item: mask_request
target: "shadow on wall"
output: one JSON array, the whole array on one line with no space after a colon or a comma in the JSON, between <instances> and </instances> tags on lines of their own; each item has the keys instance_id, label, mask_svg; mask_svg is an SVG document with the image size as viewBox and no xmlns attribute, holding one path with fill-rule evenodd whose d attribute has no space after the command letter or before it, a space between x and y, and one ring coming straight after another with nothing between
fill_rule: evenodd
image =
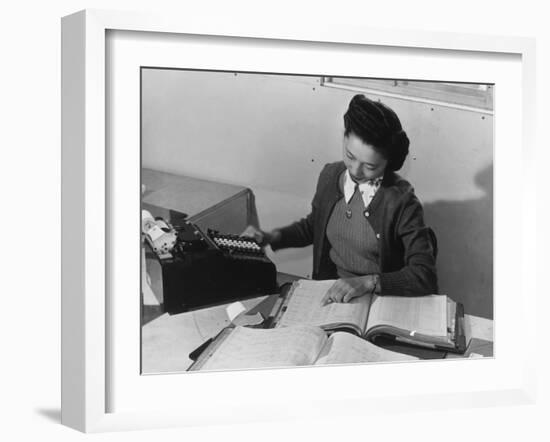
<instances>
[{"instance_id":1,"label":"shadow on wall","mask_svg":"<svg viewBox=\"0 0 550 442\"><path fill-rule=\"evenodd\" d=\"M434 229L438 239L439 251L437 265L440 289L440 293L448 294L452 299L463 303L466 313L487 318L493 319L493 166L492 164L475 175L475 183L484 193L483 197L475 200L457 201L438 201L424 205L426 223Z\"/></svg>"}]
</instances>

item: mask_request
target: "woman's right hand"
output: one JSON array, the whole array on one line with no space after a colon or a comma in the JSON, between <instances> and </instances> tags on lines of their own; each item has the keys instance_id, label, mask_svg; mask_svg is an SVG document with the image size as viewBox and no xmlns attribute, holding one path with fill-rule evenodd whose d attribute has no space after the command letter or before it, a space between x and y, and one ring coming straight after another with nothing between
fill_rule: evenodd
<instances>
[{"instance_id":1,"label":"woman's right hand","mask_svg":"<svg viewBox=\"0 0 550 442\"><path fill-rule=\"evenodd\" d=\"M272 243L276 240L277 236L277 231L267 232L260 229L254 226L250 225L242 232L241 236L253 238L256 242L262 246L268 245Z\"/></svg>"}]
</instances>

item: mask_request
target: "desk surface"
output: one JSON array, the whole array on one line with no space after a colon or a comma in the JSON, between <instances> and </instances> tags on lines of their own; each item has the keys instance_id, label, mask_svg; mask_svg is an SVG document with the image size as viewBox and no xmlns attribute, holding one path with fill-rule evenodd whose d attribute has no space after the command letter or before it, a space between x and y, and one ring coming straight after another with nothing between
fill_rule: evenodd
<instances>
[{"instance_id":1,"label":"desk surface","mask_svg":"<svg viewBox=\"0 0 550 442\"><path fill-rule=\"evenodd\" d=\"M220 330L230 324L226 311L227 304L173 315L165 313L142 326L142 373L160 373L185 371L192 362L188 357L189 353L210 338L215 336ZM465 319L466 337L469 345L465 356L448 354L448 357L469 357L473 354L488 357L493 357L493 321L475 316L466 315ZM268 308L274 303L274 298L266 295L241 301L250 314Z\"/></svg>"},{"instance_id":2,"label":"desk surface","mask_svg":"<svg viewBox=\"0 0 550 442\"><path fill-rule=\"evenodd\" d=\"M210 338L214 337L220 330L230 324L226 311L227 304L174 315L164 314L159 303L159 297L152 292L148 284L143 284L142 305L142 373L153 373L180 372L186 370L192 362L188 357L189 353ZM247 192L245 187L216 183L210 181L174 175L148 169L142 169L142 180L146 187L142 201L169 210L174 210L186 213L191 217L196 216L229 199ZM493 321L486 319L467 315L465 327L468 349L464 356L451 355L447 357L469 357L472 353L488 357L493 356ZM265 296L240 301L252 313L259 308L264 312L275 299ZM279 284L286 282L284 274L279 274Z\"/></svg>"}]
</instances>

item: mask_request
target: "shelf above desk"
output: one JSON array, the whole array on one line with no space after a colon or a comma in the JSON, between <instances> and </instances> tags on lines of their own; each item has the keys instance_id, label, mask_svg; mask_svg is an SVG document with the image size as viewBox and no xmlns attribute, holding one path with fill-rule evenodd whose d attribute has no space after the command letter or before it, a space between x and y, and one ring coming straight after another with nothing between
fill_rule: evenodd
<instances>
[{"instance_id":1,"label":"shelf above desk","mask_svg":"<svg viewBox=\"0 0 550 442\"><path fill-rule=\"evenodd\" d=\"M187 214L190 221L204 229L209 228L235 234L241 233L247 225L257 223L257 218L253 195L250 189L245 187L184 176L180 176L164 172L142 168L142 183L145 187L145 191L142 196L142 205L144 209L151 211L153 216L160 216L172 222L174 215Z\"/></svg>"}]
</instances>

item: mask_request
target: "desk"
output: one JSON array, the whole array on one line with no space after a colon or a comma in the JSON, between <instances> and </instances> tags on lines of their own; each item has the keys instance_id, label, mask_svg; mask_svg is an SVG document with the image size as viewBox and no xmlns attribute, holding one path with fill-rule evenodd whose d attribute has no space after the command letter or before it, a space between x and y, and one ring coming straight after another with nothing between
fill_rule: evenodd
<instances>
[{"instance_id":1,"label":"desk","mask_svg":"<svg viewBox=\"0 0 550 442\"><path fill-rule=\"evenodd\" d=\"M162 297L159 264L151 257L146 257L144 252L143 259L146 265L152 291L145 284L142 296L142 369L144 374L151 373L182 372L186 370L192 362L188 357L189 353L208 339L213 337L222 329L231 323L226 313L226 304L173 315L164 314L161 307ZM251 191L245 187L174 175L149 169L142 169L142 181L146 188L142 201L144 208L152 207L156 210L153 216L162 216L169 220L176 214L183 212L189 215L189 219L203 228L211 228L229 233L239 233L249 224L257 224L257 215L253 196ZM448 354L448 357L468 357L473 353L488 357L493 356L493 322L487 319L466 315L465 320L465 333L469 345L465 356ZM260 296L242 301L246 309L253 313L258 310L268 314L275 297ZM278 274L279 284L296 278L289 275Z\"/></svg>"},{"instance_id":2,"label":"desk","mask_svg":"<svg viewBox=\"0 0 550 442\"><path fill-rule=\"evenodd\" d=\"M215 182L191 177L176 175L151 169L142 168L142 184L146 187L142 197L142 205L144 209L150 210L153 216L160 216L171 222L174 216L183 213L188 215L190 221L205 230L209 228L235 234L241 233L250 224L257 224L257 217L253 194L250 189L242 186Z\"/></svg>"},{"instance_id":3,"label":"desk","mask_svg":"<svg viewBox=\"0 0 550 442\"><path fill-rule=\"evenodd\" d=\"M144 374L156 373L177 372L185 371L192 362L188 357L189 353L208 339L215 336L221 329L231 324L226 312L226 304L190 312L186 312L174 315L163 314L146 324L142 328L142 369ZM465 322L466 339L469 344L465 355L448 354L448 358L461 358L468 357L473 353L488 357L493 357L493 321L475 316L465 315ZM269 312L275 301L276 296L262 296L241 301L250 314L258 311Z\"/></svg>"}]
</instances>

